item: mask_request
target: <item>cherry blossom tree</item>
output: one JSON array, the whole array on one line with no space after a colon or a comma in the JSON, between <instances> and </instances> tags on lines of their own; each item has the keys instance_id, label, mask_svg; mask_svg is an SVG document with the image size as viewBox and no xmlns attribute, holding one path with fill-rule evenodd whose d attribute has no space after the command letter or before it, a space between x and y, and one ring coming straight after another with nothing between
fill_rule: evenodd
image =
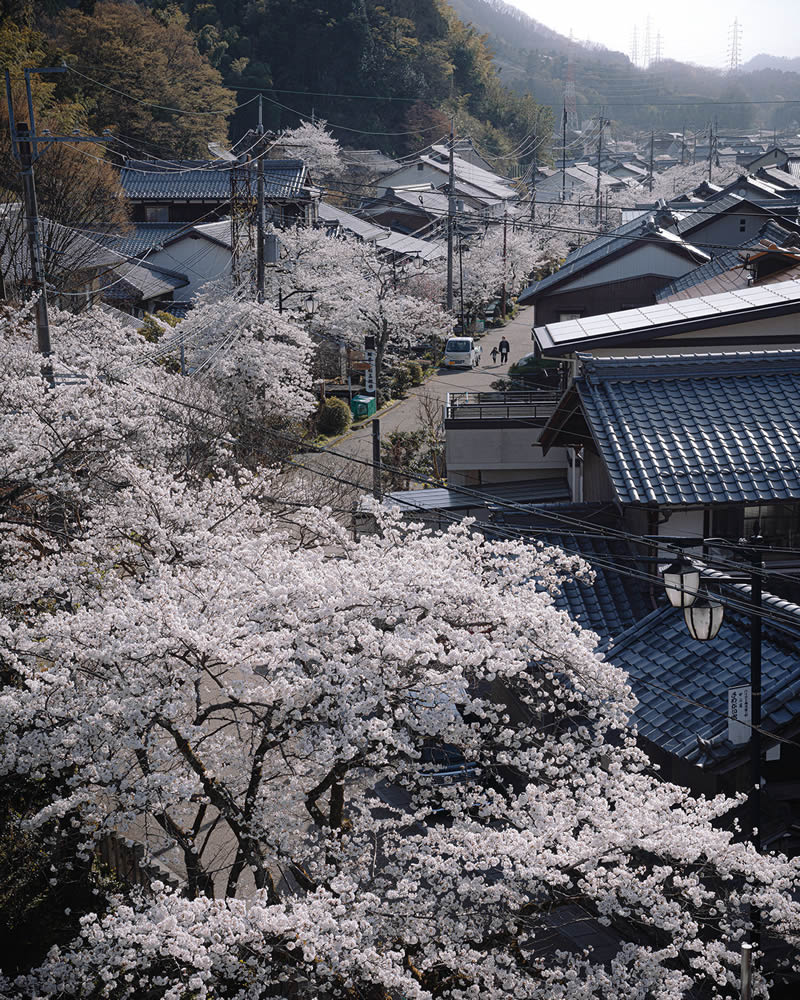
<instances>
[{"instance_id":1,"label":"cherry blossom tree","mask_svg":"<svg viewBox=\"0 0 800 1000\"><path fill-rule=\"evenodd\" d=\"M339 142L326 127L325 120L317 122L302 121L297 128L284 131L279 135L274 144L277 149L291 157L299 158L304 160L313 177L323 176L336 177L343 172Z\"/></svg>"},{"instance_id":2,"label":"cherry blossom tree","mask_svg":"<svg viewBox=\"0 0 800 1000\"><path fill-rule=\"evenodd\" d=\"M595 653L596 636L582 631L554 602L562 583L589 572L576 558L515 539L489 542L467 521L437 533L374 505L377 531L355 543L331 515L294 489L288 498L275 471L243 469L227 437L216 439L219 461L197 476L183 461L189 407L213 423L219 417L181 391L197 383L148 358L131 336L94 317L63 320L54 368L77 376L44 386L29 317L16 315L0 328L3 354L0 519L0 776L38 790L35 805L17 822L54 843L73 830L78 861L109 831L136 842L173 874L177 890L157 880L133 892L98 882L98 908L84 914L74 939L53 947L38 966L0 981L0 992L17 997L264 998L268 997L575 998L737 996L739 947L756 907L766 935L800 946L800 866L779 855L760 855L725 827L730 799L698 799L655 775L627 726L634 703L625 674ZM606 964L589 951L553 951L550 942L560 921L607 928L616 948ZM443 784L432 761L458 753L463 781ZM108 372L108 343L125 362L125 379ZM758 972L756 994L767 997L770 983Z\"/></svg>"}]
</instances>

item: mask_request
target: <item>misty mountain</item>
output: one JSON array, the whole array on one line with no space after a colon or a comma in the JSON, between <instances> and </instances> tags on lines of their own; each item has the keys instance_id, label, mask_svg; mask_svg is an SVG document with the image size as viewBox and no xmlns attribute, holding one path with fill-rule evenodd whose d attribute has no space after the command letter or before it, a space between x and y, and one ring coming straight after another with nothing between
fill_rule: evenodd
<instances>
[{"instance_id":1,"label":"misty mountain","mask_svg":"<svg viewBox=\"0 0 800 1000\"><path fill-rule=\"evenodd\" d=\"M793 72L800 73L800 57L789 58L791 57L776 56L762 53L753 57L741 66L742 71L748 72L769 69L787 72Z\"/></svg>"},{"instance_id":2,"label":"misty mountain","mask_svg":"<svg viewBox=\"0 0 800 1000\"><path fill-rule=\"evenodd\" d=\"M449 0L450 5L479 32L486 34L504 85L552 108L557 122L560 118L569 61L573 64L579 118L583 121L597 116L601 110L623 129L665 128L674 131L703 129L714 119L721 128L797 129L800 118L800 94L800 60L758 55L736 74L666 59L646 69L633 65L627 55L591 43L572 41L501 0Z\"/></svg>"}]
</instances>

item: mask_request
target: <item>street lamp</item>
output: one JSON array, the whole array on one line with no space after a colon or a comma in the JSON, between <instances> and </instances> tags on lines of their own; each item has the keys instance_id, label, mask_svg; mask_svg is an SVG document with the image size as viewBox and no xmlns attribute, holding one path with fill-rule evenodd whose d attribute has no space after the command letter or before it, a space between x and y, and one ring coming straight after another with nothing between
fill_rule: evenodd
<instances>
[{"instance_id":1,"label":"street lamp","mask_svg":"<svg viewBox=\"0 0 800 1000\"><path fill-rule=\"evenodd\" d=\"M695 592L696 596L692 596L691 602L688 606L684 606L684 618L690 635L696 640L705 642L714 639L719 631L723 621L724 609L721 602L713 600L707 592Z\"/></svg>"},{"instance_id":2,"label":"street lamp","mask_svg":"<svg viewBox=\"0 0 800 1000\"><path fill-rule=\"evenodd\" d=\"M664 582L667 596L671 604L675 607L687 608L693 604L698 593L700 582L700 572L686 556L680 554L676 559L663 573Z\"/></svg>"},{"instance_id":3,"label":"street lamp","mask_svg":"<svg viewBox=\"0 0 800 1000\"><path fill-rule=\"evenodd\" d=\"M747 541L742 538L738 544L715 538L698 540L695 544L721 544L747 555L750 562L750 679L751 697L750 730L751 773L749 799L751 818L751 838L755 848L760 849L761 721L762 653L761 645L762 561L757 547L763 540L757 533ZM663 573L666 592L672 606L683 609L688 630L694 639L706 642L718 635L724 616L723 604L700 589L700 571L682 553Z\"/></svg>"}]
</instances>

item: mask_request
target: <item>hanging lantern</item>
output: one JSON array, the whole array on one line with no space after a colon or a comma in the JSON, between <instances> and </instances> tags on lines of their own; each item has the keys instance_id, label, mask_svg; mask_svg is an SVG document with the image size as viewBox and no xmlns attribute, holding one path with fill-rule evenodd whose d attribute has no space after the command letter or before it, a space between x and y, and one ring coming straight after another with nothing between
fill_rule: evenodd
<instances>
[{"instance_id":1,"label":"hanging lantern","mask_svg":"<svg viewBox=\"0 0 800 1000\"><path fill-rule=\"evenodd\" d=\"M700 572L688 558L681 554L663 573L664 584L668 598L674 607L687 608L693 604L698 593L700 584Z\"/></svg>"},{"instance_id":2,"label":"hanging lantern","mask_svg":"<svg viewBox=\"0 0 800 1000\"><path fill-rule=\"evenodd\" d=\"M721 602L702 593L690 606L684 608L684 616L689 632L694 639L701 641L709 641L716 637L722 625L724 614L724 608Z\"/></svg>"}]
</instances>

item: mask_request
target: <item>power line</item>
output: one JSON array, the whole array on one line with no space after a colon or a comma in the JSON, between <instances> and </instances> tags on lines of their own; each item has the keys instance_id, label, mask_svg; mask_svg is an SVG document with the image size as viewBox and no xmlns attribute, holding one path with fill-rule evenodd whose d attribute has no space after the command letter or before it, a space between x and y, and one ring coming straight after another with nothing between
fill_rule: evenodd
<instances>
[{"instance_id":1,"label":"power line","mask_svg":"<svg viewBox=\"0 0 800 1000\"><path fill-rule=\"evenodd\" d=\"M66 66L67 71L107 90L143 106L178 114L207 117L212 116L228 117L234 112L249 105L258 99L254 96L243 103L224 111L208 110L201 111L178 108L162 105L137 97L87 75L72 67Z\"/></svg>"}]
</instances>

